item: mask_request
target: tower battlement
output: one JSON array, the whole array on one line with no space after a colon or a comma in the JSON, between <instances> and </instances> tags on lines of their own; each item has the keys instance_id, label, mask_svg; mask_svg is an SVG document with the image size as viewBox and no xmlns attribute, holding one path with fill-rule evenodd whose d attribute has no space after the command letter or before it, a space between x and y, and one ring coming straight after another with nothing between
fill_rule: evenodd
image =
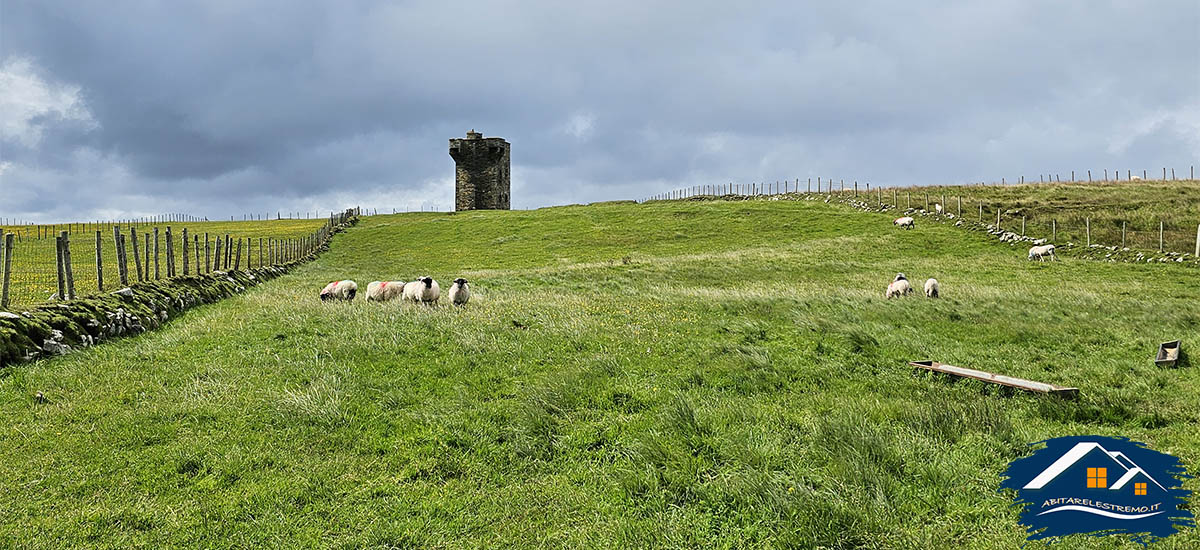
<instances>
[{"instance_id":1,"label":"tower battlement","mask_svg":"<svg viewBox=\"0 0 1200 550\"><path fill-rule=\"evenodd\" d=\"M472 130L466 134L466 138L453 138L449 140L449 154L456 162L456 187L455 210L502 209L510 209L510 144L502 138L496 137L483 138L483 134Z\"/></svg>"}]
</instances>

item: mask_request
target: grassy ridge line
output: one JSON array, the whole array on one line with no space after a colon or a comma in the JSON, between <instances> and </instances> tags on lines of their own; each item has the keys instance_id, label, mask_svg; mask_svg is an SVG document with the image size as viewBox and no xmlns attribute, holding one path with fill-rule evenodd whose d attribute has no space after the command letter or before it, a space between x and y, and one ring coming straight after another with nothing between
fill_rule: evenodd
<instances>
[{"instance_id":1,"label":"grassy ridge line","mask_svg":"<svg viewBox=\"0 0 1200 550\"><path fill-rule=\"evenodd\" d=\"M1193 271L1171 266L1086 262L1030 263L990 238L939 224L898 232L885 214L856 214L816 201L719 201L558 208L530 211L368 217L315 262L230 300L189 312L159 332L19 369L0 381L0 511L0 543L35 547L495 547L1014 548L1024 540L1007 496L997 493L1000 472L1033 441L1066 434L1125 435L1179 455L1190 470L1200 467L1200 376L1195 369L1158 370L1148 359L1154 344L1169 335L1197 336L1200 316ZM476 296L469 308L427 308L398 304L320 304L314 294L329 279L408 279L426 273L445 281L470 272ZM1079 402L1063 402L915 373L903 363L923 357L1053 382L1084 382ZM945 299L883 300L883 288L896 271L943 280ZM1117 540L1074 537L1070 548L1137 548ZM1194 529L1156 546L1182 550L1200 542ZM50 403L33 403L35 390L45 390Z\"/></svg>"}]
</instances>

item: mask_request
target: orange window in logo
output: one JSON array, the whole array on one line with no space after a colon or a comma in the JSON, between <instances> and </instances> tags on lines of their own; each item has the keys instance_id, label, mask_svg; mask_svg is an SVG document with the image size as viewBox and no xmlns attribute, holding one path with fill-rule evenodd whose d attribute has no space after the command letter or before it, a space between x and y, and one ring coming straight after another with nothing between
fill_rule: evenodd
<instances>
[{"instance_id":1,"label":"orange window in logo","mask_svg":"<svg viewBox=\"0 0 1200 550\"><path fill-rule=\"evenodd\" d=\"M1087 468L1087 488L1107 488L1107 468Z\"/></svg>"},{"instance_id":2,"label":"orange window in logo","mask_svg":"<svg viewBox=\"0 0 1200 550\"><path fill-rule=\"evenodd\" d=\"M1135 495L1146 495L1147 491L1147 483L1135 483Z\"/></svg>"}]
</instances>

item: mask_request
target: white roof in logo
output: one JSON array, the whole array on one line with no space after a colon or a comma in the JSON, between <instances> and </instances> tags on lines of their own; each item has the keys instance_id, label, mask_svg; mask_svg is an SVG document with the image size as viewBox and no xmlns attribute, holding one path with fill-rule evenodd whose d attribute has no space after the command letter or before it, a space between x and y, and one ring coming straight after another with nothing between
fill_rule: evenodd
<instances>
[{"instance_id":1,"label":"white roof in logo","mask_svg":"<svg viewBox=\"0 0 1200 550\"><path fill-rule=\"evenodd\" d=\"M1025 489L1041 489L1093 450L1098 449L1124 471L1123 475L1113 484L1109 486L1109 490L1118 490L1122 488L1130 481L1139 475L1143 476L1165 491L1165 488L1124 454L1120 452L1109 452L1097 442L1080 442L1073 447L1022 488Z\"/></svg>"}]
</instances>

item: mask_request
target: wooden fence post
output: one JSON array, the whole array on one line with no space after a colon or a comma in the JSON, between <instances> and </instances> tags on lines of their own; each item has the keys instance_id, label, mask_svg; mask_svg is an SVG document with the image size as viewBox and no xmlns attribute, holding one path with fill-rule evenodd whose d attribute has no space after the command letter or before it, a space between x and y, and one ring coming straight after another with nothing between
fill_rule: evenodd
<instances>
[{"instance_id":1,"label":"wooden fence post","mask_svg":"<svg viewBox=\"0 0 1200 550\"><path fill-rule=\"evenodd\" d=\"M924 193L925 207L924 209L927 211L929 210L929 203L928 192Z\"/></svg>"},{"instance_id":2,"label":"wooden fence post","mask_svg":"<svg viewBox=\"0 0 1200 550\"><path fill-rule=\"evenodd\" d=\"M181 243L182 261L183 275L186 276L190 274L189 249L188 229L185 227L183 230Z\"/></svg>"},{"instance_id":3,"label":"wooden fence post","mask_svg":"<svg viewBox=\"0 0 1200 550\"><path fill-rule=\"evenodd\" d=\"M116 242L118 253L118 263L120 280L123 287L129 286L128 261L128 256L125 237L120 231L120 226L114 226L114 237Z\"/></svg>"},{"instance_id":4,"label":"wooden fence post","mask_svg":"<svg viewBox=\"0 0 1200 550\"><path fill-rule=\"evenodd\" d=\"M906 199L907 209L911 209L911 196L910 192L906 192Z\"/></svg>"},{"instance_id":5,"label":"wooden fence post","mask_svg":"<svg viewBox=\"0 0 1200 550\"><path fill-rule=\"evenodd\" d=\"M997 215L996 226L998 230L1000 228L1001 220L1001 212L1002 208L999 204L997 207Z\"/></svg>"},{"instance_id":6,"label":"wooden fence post","mask_svg":"<svg viewBox=\"0 0 1200 550\"><path fill-rule=\"evenodd\" d=\"M55 236L56 255L57 283L58 289L57 298L60 302L66 300L66 294L65 273L63 247L63 236L66 232L61 232Z\"/></svg>"},{"instance_id":7,"label":"wooden fence post","mask_svg":"<svg viewBox=\"0 0 1200 550\"><path fill-rule=\"evenodd\" d=\"M205 236L204 251L205 256L204 265L204 273L211 273L211 248L209 236L207 232L203 235Z\"/></svg>"},{"instance_id":8,"label":"wooden fence post","mask_svg":"<svg viewBox=\"0 0 1200 550\"><path fill-rule=\"evenodd\" d=\"M168 278L176 276L175 269L174 240L171 226L167 226L165 236L166 252L167 274Z\"/></svg>"},{"instance_id":9,"label":"wooden fence post","mask_svg":"<svg viewBox=\"0 0 1200 550\"><path fill-rule=\"evenodd\" d=\"M154 279L158 281L161 277L160 262L160 248L159 227L155 226L153 231L154 239L153 247Z\"/></svg>"},{"instance_id":10,"label":"wooden fence post","mask_svg":"<svg viewBox=\"0 0 1200 550\"><path fill-rule=\"evenodd\" d=\"M1021 236L1025 236L1026 232L1025 231L1026 216L1022 215L1021 230Z\"/></svg>"},{"instance_id":11,"label":"wooden fence post","mask_svg":"<svg viewBox=\"0 0 1200 550\"><path fill-rule=\"evenodd\" d=\"M0 242L0 259L3 263L0 266L2 273L2 278L0 278L0 309L8 308L9 302L9 294L11 274L11 269L14 241L14 233L6 233L2 242ZM1200 231L1198 231L1198 243L1200 243Z\"/></svg>"},{"instance_id":12,"label":"wooden fence post","mask_svg":"<svg viewBox=\"0 0 1200 550\"><path fill-rule=\"evenodd\" d=\"M202 274L201 260L200 256L199 235L192 235L193 243L193 251L195 259L194 263L195 267L195 274L198 275Z\"/></svg>"},{"instance_id":13,"label":"wooden fence post","mask_svg":"<svg viewBox=\"0 0 1200 550\"><path fill-rule=\"evenodd\" d=\"M144 281L145 279L142 264L142 258L139 247L139 240L137 236L135 227L130 227L130 237L131 239L135 266L138 281Z\"/></svg>"},{"instance_id":14,"label":"wooden fence post","mask_svg":"<svg viewBox=\"0 0 1200 550\"><path fill-rule=\"evenodd\" d=\"M229 234L225 234L224 250L224 254L222 262L225 271L228 271L231 264L232 248L232 242Z\"/></svg>"},{"instance_id":15,"label":"wooden fence post","mask_svg":"<svg viewBox=\"0 0 1200 550\"><path fill-rule=\"evenodd\" d=\"M144 260L145 280L150 281L150 268L151 262L150 258L151 250L151 232L146 232L143 239L144 241Z\"/></svg>"},{"instance_id":16,"label":"wooden fence post","mask_svg":"<svg viewBox=\"0 0 1200 550\"><path fill-rule=\"evenodd\" d=\"M73 268L70 248L69 232L65 230L62 234L63 252L63 263L65 270L65 277L67 296L69 300L74 300L76 296L73 277Z\"/></svg>"},{"instance_id":17,"label":"wooden fence post","mask_svg":"<svg viewBox=\"0 0 1200 550\"><path fill-rule=\"evenodd\" d=\"M234 262L234 270L236 271L240 269L242 246L243 239L239 237L237 240L237 247Z\"/></svg>"},{"instance_id":18,"label":"wooden fence post","mask_svg":"<svg viewBox=\"0 0 1200 550\"><path fill-rule=\"evenodd\" d=\"M1164 222L1160 220L1159 251L1161 254L1164 250Z\"/></svg>"},{"instance_id":19,"label":"wooden fence post","mask_svg":"<svg viewBox=\"0 0 1200 550\"><path fill-rule=\"evenodd\" d=\"M1086 236L1086 243L1089 248L1091 244L1090 229L1090 217L1085 218Z\"/></svg>"},{"instance_id":20,"label":"wooden fence post","mask_svg":"<svg viewBox=\"0 0 1200 550\"><path fill-rule=\"evenodd\" d=\"M893 207L898 207L897 193L897 189L893 187Z\"/></svg>"},{"instance_id":21,"label":"wooden fence post","mask_svg":"<svg viewBox=\"0 0 1200 550\"><path fill-rule=\"evenodd\" d=\"M1126 221L1122 221L1122 234L1121 245L1123 249L1126 248Z\"/></svg>"},{"instance_id":22,"label":"wooden fence post","mask_svg":"<svg viewBox=\"0 0 1200 550\"><path fill-rule=\"evenodd\" d=\"M212 271L221 271L222 247L222 239L218 236L214 236L214 243Z\"/></svg>"},{"instance_id":23,"label":"wooden fence post","mask_svg":"<svg viewBox=\"0 0 1200 550\"><path fill-rule=\"evenodd\" d=\"M95 230L96 255L95 258L96 263L97 283L98 291L102 293L104 289L103 285L102 242L102 232L99 230Z\"/></svg>"},{"instance_id":24,"label":"wooden fence post","mask_svg":"<svg viewBox=\"0 0 1200 550\"><path fill-rule=\"evenodd\" d=\"M1194 256L1200 257L1200 225L1197 226L1197 232Z\"/></svg>"},{"instance_id":25,"label":"wooden fence post","mask_svg":"<svg viewBox=\"0 0 1200 550\"><path fill-rule=\"evenodd\" d=\"M983 203L984 202L980 201L979 206L979 218L978 222L982 224L983 214Z\"/></svg>"},{"instance_id":26,"label":"wooden fence post","mask_svg":"<svg viewBox=\"0 0 1200 550\"><path fill-rule=\"evenodd\" d=\"M1051 241L1052 243L1056 243L1056 238L1057 228L1056 219L1055 219L1053 220L1052 221L1052 237Z\"/></svg>"},{"instance_id":27,"label":"wooden fence post","mask_svg":"<svg viewBox=\"0 0 1200 550\"><path fill-rule=\"evenodd\" d=\"M957 215L960 219L962 216L962 202L961 195L958 195L957 200Z\"/></svg>"}]
</instances>

